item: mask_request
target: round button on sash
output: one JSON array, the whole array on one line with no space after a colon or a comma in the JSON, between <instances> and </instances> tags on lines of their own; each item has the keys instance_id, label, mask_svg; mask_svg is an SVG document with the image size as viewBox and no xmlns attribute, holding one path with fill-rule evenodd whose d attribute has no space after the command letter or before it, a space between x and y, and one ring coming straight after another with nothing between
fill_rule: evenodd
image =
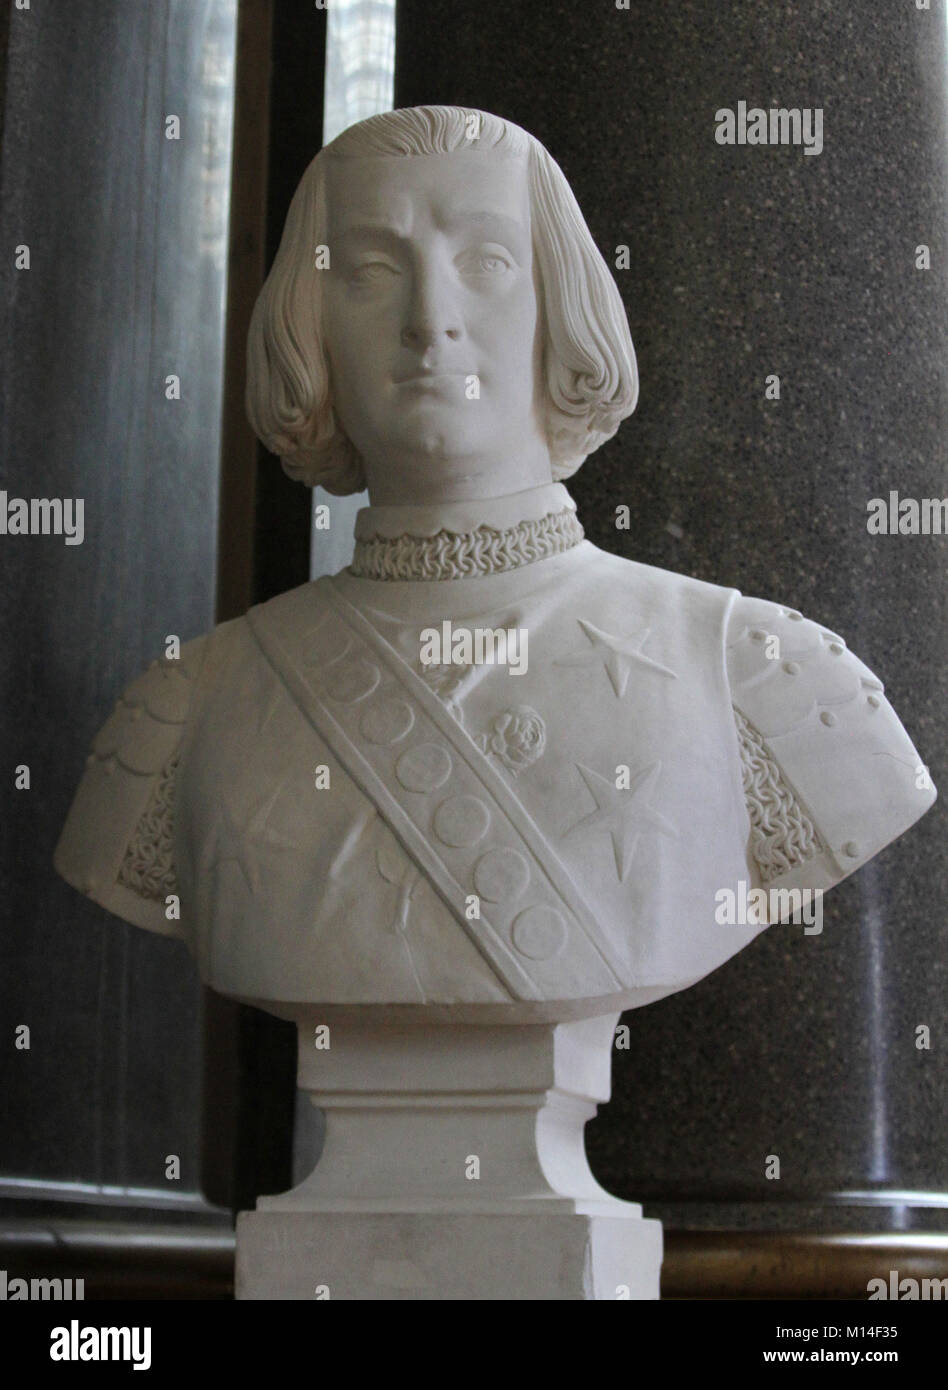
<instances>
[{"instance_id":1,"label":"round button on sash","mask_svg":"<svg viewBox=\"0 0 948 1390\"><path fill-rule=\"evenodd\" d=\"M418 792L431 792L443 786L451 775L452 761L449 752L440 745L428 742L416 745L402 753L395 766L397 780L406 790Z\"/></svg>"},{"instance_id":2,"label":"round button on sash","mask_svg":"<svg viewBox=\"0 0 948 1390\"><path fill-rule=\"evenodd\" d=\"M515 899L526 889L530 876L529 866L523 855L515 850L507 848L496 848L488 851L479 859L474 869L473 880L475 889L479 896L490 902L499 903Z\"/></svg>"},{"instance_id":3,"label":"round button on sash","mask_svg":"<svg viewBox=\"0 0 948 1390\"><path fill-rule=\"evenodd\" d=\"M408 734L413 726L415 717L412 708L406 702L396 699L384 699L374 703L363 713L360 723L360 730L368 742L378 745L388 745L398 742Z\"/></svg>"},{"instance_id":4,"label":"round button on sash","mask_svg":"<svg viewBox=\"0 0 948 1390\"><path fill-rule=\"evenodd\" d=\"M379 667L361 658L346 659L337 666L328 668L324 688L326 694L335 701L346 704L355 703L369 695L377 686L381 678Z\"/></svg>"},{"instance_id":5,"label":"round button on sash","mask_svg":"<svg viewBox=\"0 0 948 1390\"><path fill-rule=\"evenodd\" d=\"M552 959L562 950L567 938L566 925L562 915L553 907L538 905L526 909L515 919L511 931L511 939L518 952L531 960L542 961Z\"/></svg>"},{"instance_id":6,"label":"round button on sash","mask_svg":"<svg viewBox=\"0 0 948 1390\"><path fill-rule=\"evenodd\" d=\"M472 846L480 841L486 833L490 822L490 813L485 803L475 796L462 795L449 798L440 804L434 816L434 830L439 839L446 845L457 848Z\"/></svg>"}]
</instances>

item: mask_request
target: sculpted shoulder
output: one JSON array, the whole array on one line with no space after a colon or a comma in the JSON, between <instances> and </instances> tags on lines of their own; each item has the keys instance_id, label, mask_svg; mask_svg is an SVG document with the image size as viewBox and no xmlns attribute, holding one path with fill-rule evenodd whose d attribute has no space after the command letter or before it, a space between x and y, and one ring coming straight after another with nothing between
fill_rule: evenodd
<instances>
[{"instance_id":1,"label":"sculpted shoulder","mask_svg":"<svg viewBox=\"0 0 948 1390\"><path fill-rule=\"evenodd\" d=\"M760 817L773 821L778 782L797 802L796 823L809 826L810 853L805 862L786 861L774 866L780 885L826 889L850 874L913 824L935 801L935 789L915 747L885 695L883 683L848 647L837 633L800 615L796 610L762 600L740 597L731 610L727 635L727 666L733 704L737 713L748 777L757 788Z\"/></svg>"},{"instance_id":2,"label":"sculpted shoulder","mask_svg":"<svg viewBox=\"0 0 948 1390\"><path fill-rule=\"evenodd\" d=\"M700 579L685 573L650 565L603 550L587 541L581 548L588 557L588 566L618 584L637 584L655 591L675 596L693 596L697 598L726 600L739 594L736 589Z\"/></svg>"},{"instance_id":3,"label":"sculpted shoulder","mask_svg":"<svg viewBox=\"0 0 948 1390\"><path fill-rule=\"evenodd\" d=\"M198 706L214 702L215 691L227 676L263 659L245 616L224 622L182 646L179 657L156 659L121 692L112 712L92 742L81 779L54 853L54 870L73 887L125 921L166 936L188 938L181 919L174 845L175 805L183 743ZM313 596L314 584L304 584L272 601L302 638L320 606Z\"/></svg>"},{"instance_id":4,"label":"sculpted shoulder","mask_svg":"<svg viewBox=\"0 0 948 1390\"><path fill-rule=\"evenodd\" d=\"M205 660L209 635L185 643L178 658L156 660L122 692L112 713L95 739L54 855L54 868L67 882L124 920L164 935L181 936L180 923L169 900L176 892L173 852L173 812L175 779L181 743L190 713L194 690Z\"/></svg>"}]
</instances>

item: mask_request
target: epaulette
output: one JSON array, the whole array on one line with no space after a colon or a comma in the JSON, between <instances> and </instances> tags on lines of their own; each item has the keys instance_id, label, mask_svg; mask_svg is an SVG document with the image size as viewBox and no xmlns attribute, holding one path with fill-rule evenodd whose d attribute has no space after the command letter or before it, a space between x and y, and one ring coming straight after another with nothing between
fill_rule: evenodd
<instances>
[{"instance_id":1,"label":"epaulette","mask_svg":"<svg viewBox=\"0 0 948 1390\"><path fill-rule=\"evenodd\" d=\"M179 658L155 660L120 696L112 714L95 739L80 783L55 852L54 867L65 880L113 913L134 924L167 935L182 936L177 909L168 900L178 895L173 855L174 790L180 746L189 715L194 684L201 667L207 639L202 636L184 645Z\"/></svg>"},{"instance_id":2,"label":"epaulette","mask_svg":"<svg viewBox=\"0 0 948 1390\"><path fill-rule=\"evenodd\" d=\"M735 601L729 624L726 655L732 700L736 712L753 846L763 880L826 889L859 867L917 820L935 799L935 790L908 735L885 696L883 684L847 647L842 638L791 609L743 596Z\"/></svg>"}]
</instances>

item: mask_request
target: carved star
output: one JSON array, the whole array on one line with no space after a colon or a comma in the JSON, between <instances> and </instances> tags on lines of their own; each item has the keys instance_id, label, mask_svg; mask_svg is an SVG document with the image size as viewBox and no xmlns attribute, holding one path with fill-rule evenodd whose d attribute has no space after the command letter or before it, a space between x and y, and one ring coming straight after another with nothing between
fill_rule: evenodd
<instances>
[{"instance_id":1,"label":"carved star","mask_svg":"<svg viewBox=\"0 0 948 1390\"><path fill-rule=\"evenodd\" d=\"M652 830L676 839L676 830L662 814L647 804L661 771L661 762L656 762L632 775L629 789L618 789L614 781L580 764L576 766L598 808L586 816L566 832L567 837L580 831L607 832L611 836L619 881L623 882L643 831Z\"/></svg>"},{"instance_id":2,"label":"carved star","mask_svg":"<svg viewBox=\"0 0 948 1390\"><path fill-rule=\"evenodd\" d=\"M644 628L632 635L617 636L606 633L584 620L578 619L579 624L592 645L589 650L581 654L556 660L554 664L561 666L589 666L601 661L604 665L616 695L619 699L624 695L632 665L636 663L675 679L677 674L658 662L644 655L641 650L651 634L651 628Z\"/></svg>"},{"instance_id":3,"label":"carved star","mask_svg":"<svg viewBox=\"0 0 948 1390\"><path fill-rule=\"evenodd\" d=\"M273 792L258 805L242 829L236 823L230 805L225 802L221 804L221 813L218 825L224 829L215 835L204 857L202 871L210 873L217 871L226 863L236 864L251 895L256 897L259 891L260 877L258 857L254 847L260 845L281 849L303 849L299 842L269 827L267 822L286 780L285 776Z\"/></svg>"}]
</instances>

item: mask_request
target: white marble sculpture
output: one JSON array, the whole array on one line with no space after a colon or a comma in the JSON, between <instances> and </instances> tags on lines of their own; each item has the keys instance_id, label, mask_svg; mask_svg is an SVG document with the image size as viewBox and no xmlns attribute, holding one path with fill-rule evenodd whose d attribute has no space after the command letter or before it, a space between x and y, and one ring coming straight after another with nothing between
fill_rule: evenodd
<instances>
[{"instance_id":1,"label":"white marble sculpture","mask_svg":"<svg viewBox=\"0 0 948 1390\"><path fill-rule=\"evenodd\" d=\"M876 679L835 634L789 608L604 553L586 541L564 482L635 408L636 365L622 302L560 169L528 133L488 114L434 106L377 116L348 130L314 159L295 193L275 263L257 302L248 349L248 408L255 430L292 476L340 495L369 488L350 567L265 603L186 645L179 659L157 662L126 691L97 739L55 858L62 876L124 920L187 941L209 986L300 1024L300 1083L329 1114L325 1155L303 1185L240 1219L238 1277L242 1297L601 1298L656 1296L661 1230L598 1188L585 1164L581 1127L608 1093L610 1049L617 1014L690 986L751 942L768 918L721 922L721 893L832 887L902 833L935 799L920 759Z\"/></svg>"}]
</instances>

